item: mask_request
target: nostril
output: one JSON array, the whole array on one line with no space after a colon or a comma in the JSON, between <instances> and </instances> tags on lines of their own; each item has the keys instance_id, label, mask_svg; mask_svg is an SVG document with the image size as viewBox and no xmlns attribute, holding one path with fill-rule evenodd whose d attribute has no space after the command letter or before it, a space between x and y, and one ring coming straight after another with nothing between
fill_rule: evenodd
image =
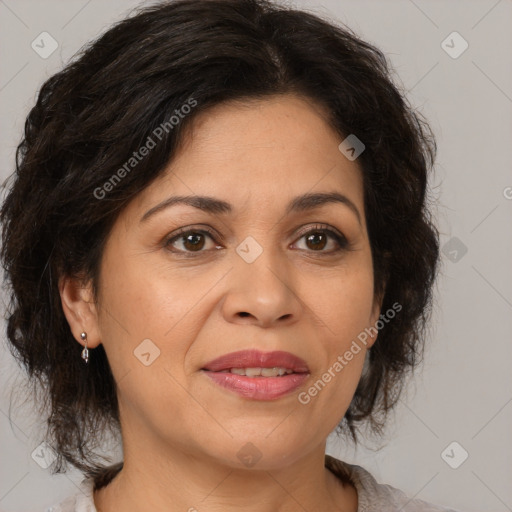
<instances>
[{"instance_id":1,"label":"nostril","mask_svg":"<svg viewBox=\"0 0 512 512\"><path fill-rule=\"evenodd\" d=\"M239 315L243 317L250 316L250 314L246 312L240 312Z\"/></svg>"}]
</instances>

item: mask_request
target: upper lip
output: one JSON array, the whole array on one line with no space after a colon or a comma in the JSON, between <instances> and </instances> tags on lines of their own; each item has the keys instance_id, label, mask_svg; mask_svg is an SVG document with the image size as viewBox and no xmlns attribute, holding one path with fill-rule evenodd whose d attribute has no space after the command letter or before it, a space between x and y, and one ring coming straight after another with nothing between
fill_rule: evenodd
<instances>
[{"instance_id":1,"label":"upper lip","mask_svg":"<svg viewBox=\"0 0 512 512\"><path fill-rule=\"evenodd\" d=\"M243 350L223 355L205 364L202 369L216 372L233 368L268 368L279 367L291 370L296 373L308 373L309 369L306 362L302 359L289 352L281 351L263 352L256 350Z\"/></svg>"}]
</instances>

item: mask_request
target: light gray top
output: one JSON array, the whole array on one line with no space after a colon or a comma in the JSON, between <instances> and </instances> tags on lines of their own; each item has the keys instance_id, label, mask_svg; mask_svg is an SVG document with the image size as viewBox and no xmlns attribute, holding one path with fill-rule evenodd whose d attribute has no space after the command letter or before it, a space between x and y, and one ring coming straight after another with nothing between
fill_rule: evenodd
<instances>
[{"instance_id":1,"label":"light gray top","mask_svg":"<svg viewBox=\"0 0 512 512\"><path fill-rule=\"evenodd\" d=\"M417 499L411 499L403 492L389 485L379 484L367 470L359 466L346 463L326 454L324 465L343 481L350 480L356 488L358 495L358 512L460 512L454 509L433 504ZM80 485L80 491L57 505L47 508L44 512L97 512L93 499L93 489L94 483L92 478L85 478Z\"/></svg>"}]
</instances>

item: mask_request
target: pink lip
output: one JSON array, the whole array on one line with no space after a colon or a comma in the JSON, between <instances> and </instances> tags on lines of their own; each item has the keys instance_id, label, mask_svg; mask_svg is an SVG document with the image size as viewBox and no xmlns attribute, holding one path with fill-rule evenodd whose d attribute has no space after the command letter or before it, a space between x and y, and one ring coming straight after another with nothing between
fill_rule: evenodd
<instances>
[{"instance_id":1,"label":"pink lip","mask_svg":"<svg viewBox=\"0 0 512 512\"><path fill-rule=\"evenodd\" d=\"M246 398L257 400L271 400L276 399L293 391L302 385L309 375L309 369L305 361L288 352L278 351L265 353L255 350L247 350L227 354L207 363L201 371L217 384ZM221 371L233 368L251 368L258 367L265 368L280 367L292 370L296 373L275 377L248 377Z\"/></svg>"},{"instance_id":2,"label":"pink lip","mask_svg":"<svg viewBox=\"0 0 512 512\"><path fill-rule=\"evenodd\" d=\"M281 367L292 370L296 373L304 373L309 372L309 368L304 360L288 352L281 351L263 352L256 350L244 350L227 354L219 357L211 361L204 365L203 369L216 372L233 368L242 368L257 367L266 368Z\"/></svg>"},{"instance_id":3,"label":"pink lip","mask_svg":"<svg viewBox=\"0 0 512 512\"><path fill-rule=\"evenodd\" d=\"M308 377L309 373L303 373L291 374L279 377L250 377L229 373L204 371L205 374L217 384L246 398L257 400L271 400L276 399L293 391L299 387Z\"/></svg>"}]
</instances>

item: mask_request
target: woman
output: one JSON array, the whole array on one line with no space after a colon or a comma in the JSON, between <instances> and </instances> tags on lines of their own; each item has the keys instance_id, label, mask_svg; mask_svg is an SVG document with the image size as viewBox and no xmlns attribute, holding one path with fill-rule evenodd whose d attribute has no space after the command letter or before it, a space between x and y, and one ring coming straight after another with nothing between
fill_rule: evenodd
<instances>
[{"instance_id":1,"label":"woman","mask_svg":"<svg viewBox=\"0 0 512 512\"><path fill-rule=\"evenodd\" d=\"M53 471L61 471L68 462L86 475L79 493L49 511L271 510L419 511L448 509L410 498L397 489L378 483L366 469L325 455L326 438L333 429L357 442L360 427L366 423L378 434L386 414L396 404L407 372L418 364L438 264L439 238L426 207L427 178L436 147L427 123L411 109L391 79L384 55L352 33L317 17L261 0L181 0L152 6L117 24L44 84L26 122L24 139L17 150L17 170L2 208L3 240L2 256L12 298L7 334L14 355L24 363L35 387L44 389L49 399L48 440L58 458ZM108 430L122 437L123 462L107 467L95 449Z\"/></svg>"}]
</instances>

